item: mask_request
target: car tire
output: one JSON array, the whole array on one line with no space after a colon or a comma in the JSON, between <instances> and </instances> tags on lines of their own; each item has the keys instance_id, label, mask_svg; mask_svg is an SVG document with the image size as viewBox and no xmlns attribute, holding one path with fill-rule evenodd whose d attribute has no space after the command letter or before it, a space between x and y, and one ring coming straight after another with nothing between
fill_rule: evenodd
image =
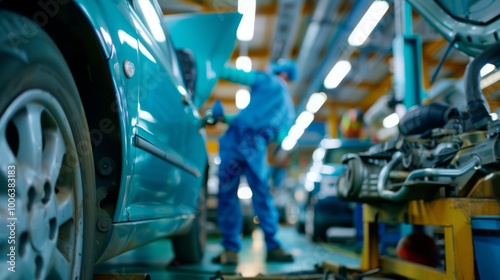
<instances>
[{"instance_id":1,"label":"car tire","mask_svg":"<svg viewBox=\"0 0 500 280\"><path fill-rule=\"evenodd\" d=\"M0 256L0 279L92 279L94 259L93 254L94 243L95 183L92 149L84 112L73 77L62 55L50 37L32 21L10 11L0 10L0 129L0 148L2 155L0 159L0 216L3 221L9 221L12 229L0 231L0 251L9 253L13 248L14 254ZM8 270L15 263L15 274ZM5 204L9 199L13 204Z\"/></svg>"},{"instance_id":2,"label":"car tire","mask_svg":"<svg viewBox=\"0 0 500 280\"><path fill-rule=\"evenodd\" d=\"M198 208L194 219L189 229L185 234L178 236L172 237L172 244L175 256L174 263L179 264L192 264L201 262L203 258L207 239L207 227L206 190L206 186L201 188L201 192L198 201Z\"/></svg>"}]
</instances>

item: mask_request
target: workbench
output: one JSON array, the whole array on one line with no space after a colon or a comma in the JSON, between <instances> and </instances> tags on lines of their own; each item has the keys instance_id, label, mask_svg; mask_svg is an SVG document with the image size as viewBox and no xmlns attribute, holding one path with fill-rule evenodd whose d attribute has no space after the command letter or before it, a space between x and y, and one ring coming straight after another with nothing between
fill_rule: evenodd
<instances>
[{"instance_id":1,"label":"workbench","mask_svg":"<svg viewBox=\"0 0 500 280\"><path fill-rule=\"evenodd\" d=\"M420 201L412 201L405 204L363 205L364 236L363 251L361 257L361 267L357 269L347 269L355 274L371 271L377 271L377 275L397 275L412 279L434 280L439 279L462 279L466 280L475 279L474 262L473 237L471 222L472 216L500 216L500 204L496 199L484 198L443 198L428 202ZM439 269L386 256L379 255L378 223L406 223L416 225L438 226L443 227L445 250L445 256L444 269ZM337 264L325 261L323 267L336 273Z\"/></svg>"},{"instance_id":2,"label":"workbench","mask_svg":"<svg viewBox=\"0 0 500 280\"><path fill-rule=\"evenodd\" d=\"M443 198L428 202L420 201L412 201L404 205L381 205L377 206L365 204L363 210L364 229L365 229L363 249L361 260L361 270L365 271L380 267L383 273L400 275L412 279L474 279L474 260L473 239L471 225L471 217L489 215L499 216L500 212L499 204L496 199L458 198ZM378 246L378 229L377 222L392 223L405 223L417 225L442 226L444 233L445 255L445 269L439 269L384 256L379 255Z\"/></svg>"}]
</instances>

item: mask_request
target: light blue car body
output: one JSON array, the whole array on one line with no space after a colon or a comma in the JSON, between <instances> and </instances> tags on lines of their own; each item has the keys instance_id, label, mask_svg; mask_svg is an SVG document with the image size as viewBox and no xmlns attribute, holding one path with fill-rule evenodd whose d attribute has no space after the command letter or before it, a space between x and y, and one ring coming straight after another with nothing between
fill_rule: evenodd
<instances>
[{"instance_id":1,"label":"light blue car body","mask_svg":"<svg viewBox=\"0 0 500 280\"><path fill-rule=\"evenodd\" d=\"M89 22L81 25L91 29L100 47L95 52L101 52L107 62L106 69L110 74L118 118L119 123L121 152L121 175L116 202L110 225L106 230L105 243L98 244L95 258L98 263L124 252L162 237L175 235L187 228L193 220L196 212L201 188L204 182L207 165L207 154L205 142L205 132L198 109L208 98L218 79L218 72L227 60L234 47L237 26L242 16L236 13L173 16L170 21L158 13L156 18L150 14L140 14L149 8L159 12L159 6L156 0L115 0L111 1L79 0L70 1L55 0L42 2L28 1L43 14L33 14L33 19L44 20L40 16L56 18L62 15L83 18ZM194 93L186 89L171 40L176 48L190 48L195 55L197 70L197 81ZM91 131L91 140L96 141L112 127L105 123L100 131ZM86 115L95 113L86 108ZM101 222L99 214L96 223ZM168 32L165 22L170 26ZM23 7L14 7L22 11ZM145 9L139 8L143 4Z\"/></svg>"}]
</instances>

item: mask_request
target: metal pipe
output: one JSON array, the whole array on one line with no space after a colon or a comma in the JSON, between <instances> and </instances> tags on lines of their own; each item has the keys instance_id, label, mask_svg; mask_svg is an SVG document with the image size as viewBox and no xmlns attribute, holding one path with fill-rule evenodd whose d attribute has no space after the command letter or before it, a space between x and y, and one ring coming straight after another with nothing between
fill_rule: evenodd
<instances>
[{"instance_id":1,"label":"metal pipe","mask_svg":"<svg viewBox=\"0 0 500 280\"><path fill-rule=\"evenodd\" d=\"M410 174L405 181L405 183L418 179L428 177L458 177L475 168L476 169L480 168L481 164L481 161L479 157L474 154L471 159L460 169L454 169L432 168L428 168L416 170L410 173Z\"/></svg>"},{"instance_id":2,"label":"metal pipe","mask_svg":"<svg viewBox=\"0 0 500 280\"><path fill-rule=\"evenodd\" d=\"M385 187L386 183L387 185L387 180L389 177L390 173L396 165L398 165L402 160L402 153L400 152L396 152L393 156L391 160L388 164L384 166L380 172L379 177L377 183L377 189L380 197L381 197L385 199L391 200L395 193L394 191L386 190ZM407 189L403 191L406 193ZM400 190L403 189L402 187Z\"/></svg>"},{"instance_id":3,"label":"metal pipe","mask_svg":"<svg viewBox=\"0 0 500 280\"><path fill-rule=\"evenodd\" d=\"M467 103L467 110L471 115L471 119L474 126L477 129L485 128L491 119L489 112L489 107L482 92L480 84L480 71L484 65L488 63L497 64L500 62L500 56L497 55L500 51L500 43L497 43L477 56L473 61L468 64L465 73L465 91Z\"/></svg>"},{"instance_id":4,"label":"metal pipe","mask_svg":"<svg viewBox=\"0 0 500 280\"><path fill-rule=\"evenodd\" d=\"M478 169L481 165L481 161L479 157L474 154L471 159L467 162L461 168L457 169L429 168L420 169L412 171L406 179L404 184L407 184L414 180L429 177L451 177L453 178L461 176L473 169ZM397 191L391 191L384 188L387 183L387 180L393 168L402 161L402 154L398 151L393 157L390 163L385 166L381 171L378 181L377 187L380 197L392 201L402 201L406 200L411 187L404 185Z\"/></svg>"}]
</instances>

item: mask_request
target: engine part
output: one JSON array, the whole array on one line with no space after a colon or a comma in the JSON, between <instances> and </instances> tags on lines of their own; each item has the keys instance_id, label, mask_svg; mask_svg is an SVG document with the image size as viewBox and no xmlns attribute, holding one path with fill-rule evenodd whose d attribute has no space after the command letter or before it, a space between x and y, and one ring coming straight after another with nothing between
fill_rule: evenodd
<instances>
[{"instance_id":1,"label":"engine part","mask_svg":"<svg viewBox=\"0 0 500 280\"><path fill-rule=\"evenodd\" d=\"M399 124L399 130L404 135L412 135L425 133L435 128L442 128L449 120L460 118L460 113L457 108L439 103L432 103L432 104L421 106L417 106L406 113L402 118Z\"/></svg>"},{"instance_id":2,"label":"engine part","mask_svg":"<svg viewBox=\"0 0 500 280\"><path fill-rule=\"evenodd\" d=\"M338 183L338 192L339 198L346 200L363 202L378 201L380 198L377 189L377 183L379 174L382 167L387 161L385 160L377 160L367 157L363 157L363 158L356 154L347 154L344 158L343 162L347 165L346 171L341 174Z\"/></svg>"}]
</instances>

